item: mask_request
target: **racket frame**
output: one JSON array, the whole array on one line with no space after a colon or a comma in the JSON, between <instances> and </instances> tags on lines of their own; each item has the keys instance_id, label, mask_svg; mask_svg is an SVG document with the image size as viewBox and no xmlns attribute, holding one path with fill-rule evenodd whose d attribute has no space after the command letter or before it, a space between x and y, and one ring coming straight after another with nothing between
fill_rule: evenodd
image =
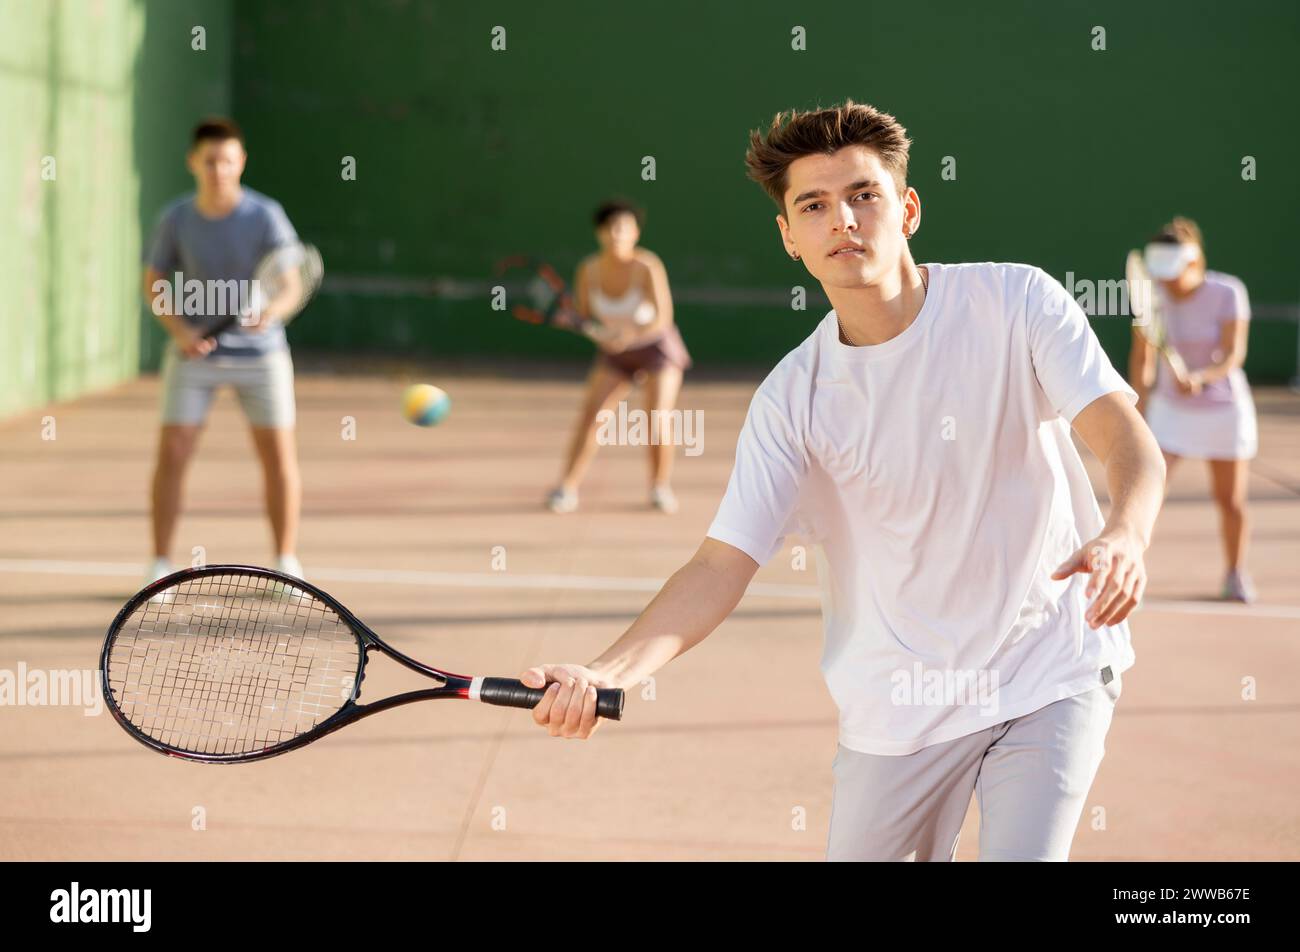
<instances>
[{"instance_id":1,"label":"racket frame","mask_svg":"<svg viewBox=\"0 0 1300 952\"><path fill-rule=\"evenodd\" d=\"M151 583L131 598L119 612L107 630L100 663L101 686L106 704L121 727L134 738L149 748L180 759L202 763L240 763L261 760L300 748L360 719L387 709L419 701L447 698L456 699L476 699L485 679L453 674L421 663L390 646L332 596L306 581L261 567L241 565L213 565L180 570ZM195 580L218 575L242 575L263 578L302 589L334 611L357 639L359 656L357 670L350 696L339 710L309 730L293 738L256 751L233 753L204 753L177 749L150 736L134 725L120 709L110 686L109 671L111 652L122 627L138 608L182 579ZM358 701L371 650L376 650L413 671L445 682L442 687L411 691L363 704Z\"/></svg>"},{"instance_id":2,"label":"racket frame","mask_svg":"<svg viewBox=\"0 0 1300 952\"><path fill-rule=\"evenodd\" d=\"M593 330L599 326L599 322L584 320L580 317L572 294L563 278L555 268L546 261L531 255L512 255L497 261L495 268L498 277L505 277L510 272L529 272L535 280L543 280L555 293L555 298L548 308L541 310L529 304L514 303L510 305L510 312L513 317L526 323L565 330L594 339ZM512 293L507 286L507 296Z\"/></svg>"},{"instance_id":3,"label":"racket frame","mask_svg":"<svg viewBox=\"0 0 1300 952\"><path fill-rule=\"evenodd\" d=\"M292 312L277 319L282 325L286 325L303 310L315 295L323 277L323 263L318 249L309 244L297 242L305 257L316 262L315 270L320 273L311 287L306 288ZM243 312L227 316L203 334L204 338L214 340L235 326L243 318ZM295 243L289 243L278 247L269 252L260 259L254 271L254 280L264 263L272 260L278 255L283 254L286 249L293 247Z\"/></svg>"},{"instance_id":4,"label":"racket frame","mask_svg":"<svg viewBox=\"0 0 1300 952\"><path fill-rule=\"evenodd\" d=\"M1133 326L1143 338L1168 364L1177 376L1185 376L1187 372L1185 363L1172 345L1168 342L1167 323L1162 315L1162 305L1157 299L1159 292L1146 266L1142 251L1133 249L1127 258L1125 275ZM1143 301L1143 313L1139 313L1136 301ZM1143 287L1134 289L1138 283Z\"/></svg>"}]
</instances>

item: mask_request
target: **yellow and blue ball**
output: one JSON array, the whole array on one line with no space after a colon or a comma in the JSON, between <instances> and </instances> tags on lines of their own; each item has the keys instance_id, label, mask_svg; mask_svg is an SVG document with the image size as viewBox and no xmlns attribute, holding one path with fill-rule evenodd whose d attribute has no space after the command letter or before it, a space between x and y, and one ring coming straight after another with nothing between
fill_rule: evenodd
<instances>
[{"instance_id":1,"label":"yellow and blue ball","mask_svg":"<svg viewBox=\"0 0 1300 952\"><path fill-rule=\"evenodd\" d=\"M451 407L451 400L447 393L438 387L427 384L415 384L406 389L403 398L403 412L406 419L413 424L426 427L436 425L446 417Z\"/></svg>"}]
</instances>

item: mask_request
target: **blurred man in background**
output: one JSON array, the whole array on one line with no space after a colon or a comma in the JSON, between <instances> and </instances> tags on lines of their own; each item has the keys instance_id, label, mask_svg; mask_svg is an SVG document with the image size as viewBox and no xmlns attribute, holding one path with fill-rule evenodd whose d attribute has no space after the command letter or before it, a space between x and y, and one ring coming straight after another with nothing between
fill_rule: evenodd
<instances>
[{"instance_id":1,"label":"blurred man in background","mask_svg":"<svg viewBox=\"0 0 1300 952\"><path fill-rule=\"evenodd\" d=\"M171 337L162 364L162 425L152 489L153 561L147 570L147 582L172 572L170 555L180 508L183 479L218 386L233 385L248 421L265 479L265 500L280 571L301 577L302 569L295 552L301 493L294 432L295 412L292 363L284 330L271 307L261 310L254 321L242 320L216 338L206 336L231 313L229 295L205 293L196 307L187 306L189 283L197 280L207 289L218 283L251 282L258 262L275 249L297 241L297 235L280 204L240 183L247 159L242 131L230 119L210 118L194 128L186 165L197 183L195 192L172 201L161 213L145 258L144 291L152 310ZM171 286L169 301L162 293Z\"/></svg>"}]
</instances>

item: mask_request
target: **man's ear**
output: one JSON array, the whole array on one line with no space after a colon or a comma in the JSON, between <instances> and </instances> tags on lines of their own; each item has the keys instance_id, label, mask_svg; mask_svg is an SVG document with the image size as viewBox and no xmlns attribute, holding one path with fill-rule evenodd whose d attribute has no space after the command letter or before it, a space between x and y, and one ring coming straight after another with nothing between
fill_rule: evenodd
<instances>
[{"instance_id":1,"label":"man's ear","mask_svg":"<svg viewBox=\"0 0 1300 952\"><path fill-rule=\"evenodd\" d=\"M778 213L775 219L783 245L787 245L789 240L789 224L783 214Z\"/></svg>"},{"instance_id":2,"label":"man's ear","mask_svg":"<svg viewBox=\"0 0 1300 952\"><path fill-rule=\"evenodd\" d=\"M902 199L905 211L909 200L913 201L917 210L915 219L909 233L914 235L919 228L922 208L919 194L913 187L907 186L902 195Z\"/></svg>"}]
</instances>

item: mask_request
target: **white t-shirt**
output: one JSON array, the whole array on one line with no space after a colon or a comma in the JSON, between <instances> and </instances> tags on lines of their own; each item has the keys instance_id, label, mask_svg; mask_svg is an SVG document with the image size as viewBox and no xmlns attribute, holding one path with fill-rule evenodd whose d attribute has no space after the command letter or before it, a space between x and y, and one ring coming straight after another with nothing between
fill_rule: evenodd
<instances>
[{"instance_id":1,"label":"white t-shirt","mask_svg":"<svg viewBox=\"0 0 1300 952\"><path fill-rule=\"evenodd\" d=\"M979 731L1100 685L1103 666L1117 675L1134 663L1127 624L1091 629L1084 623L1086 574L1052 582L1050 573L1103 527L1103 519L1067 423L1088 404L1111 391L1137 397L1111 365L1078 305L1055 279L1035 267L1020 264L929 264L929 291L917 319L895 338L875 346L851 347L840 342L835 311L776 366L755 392L738 442L735 467L708 536L739 548L761 565L779 552L786 532L797 532L813 544L821 587L825 642L821 668L840 713L840 741L847 749L898 756Z\"/></svg>"}]
</instances>

